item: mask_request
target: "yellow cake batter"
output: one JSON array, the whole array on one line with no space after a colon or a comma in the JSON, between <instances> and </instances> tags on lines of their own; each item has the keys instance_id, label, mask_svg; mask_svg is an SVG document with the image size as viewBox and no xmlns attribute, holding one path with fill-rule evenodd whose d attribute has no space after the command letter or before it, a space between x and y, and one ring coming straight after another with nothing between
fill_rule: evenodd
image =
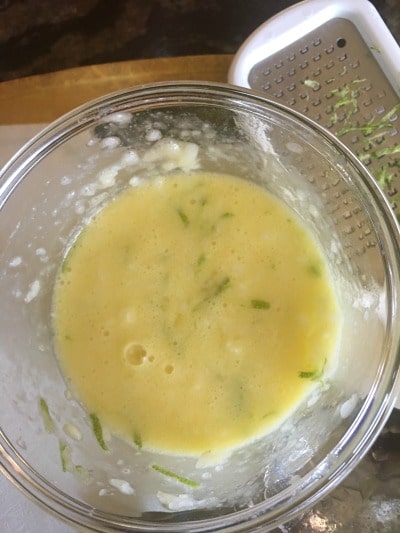
<instances>
[{"instance_id":1,"label":"yellow cake batter","mask_svg":"<svg viewBox=\"0 0 400 533\"><path fill-rule=\"evenodd\" d=\"M127 439L150 449L174 453L194 454L226 450L259 436L287 415L315 385L334 355L339 331L338 305L327 267L318 246L290 210L261 188L233 176L193 173L150 180L122 194L96 215L72 245L61 268L54 295L54 322L56 346L62 368L71 387L90 413L95 413L103 425Z\"/></svg>"}]
</instances>

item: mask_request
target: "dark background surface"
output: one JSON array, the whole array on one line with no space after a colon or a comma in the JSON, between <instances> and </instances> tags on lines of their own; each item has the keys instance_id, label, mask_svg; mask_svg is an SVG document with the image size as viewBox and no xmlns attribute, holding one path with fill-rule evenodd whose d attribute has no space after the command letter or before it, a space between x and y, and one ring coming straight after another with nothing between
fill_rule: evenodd
<instances>
[{"instance_id":1,"label":"dark background surface","mask_svg":"<svg viewBox=\"0 0 400 533\"><path fill-rule=\"evenodd\" d=\"M142 58L151 58L190 55L234 53L250 33L271 16L296 3L292 0L0 0L0 81L60 70L72 67ZM400 0L371 0L396 38L400 43Z\"/></svg>"}]
</instances>

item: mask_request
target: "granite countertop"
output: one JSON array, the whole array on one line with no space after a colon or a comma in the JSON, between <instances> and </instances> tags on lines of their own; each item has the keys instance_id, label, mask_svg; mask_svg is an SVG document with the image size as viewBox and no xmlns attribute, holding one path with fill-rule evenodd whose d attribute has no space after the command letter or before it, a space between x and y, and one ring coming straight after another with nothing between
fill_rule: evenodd
<instances>
[{"instance_id":1,"label":"granite countertop","mask_svg":"<svg viewBox=\"0 0 400 533\"><path fill-rule=\"evenodd\" d=\"M295 0L245 0L112 0L0 0L0 81L49 72L79 66L135 59L204 54L233 54L248 35L262 23L283 9L295 4ZM400 11L399 0L371 0L396 39L400 43Z\"/></svg>"}]
</instances>

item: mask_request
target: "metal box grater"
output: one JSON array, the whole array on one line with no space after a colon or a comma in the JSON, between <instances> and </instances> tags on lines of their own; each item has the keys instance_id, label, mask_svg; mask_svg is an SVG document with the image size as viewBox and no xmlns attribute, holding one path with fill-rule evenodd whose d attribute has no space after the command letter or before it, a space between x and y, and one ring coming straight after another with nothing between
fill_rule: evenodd
<instances>
[{"instance_id":1,"label":"metal box grater","mask_svg":"<svg viewBox=\"0 0 400 533\"><path fill-rule=\"evenodd\" d=\"M259 35L253 34L239 52L230 71L230 82L245 85L279 100L325 127L337 136L364 162L381 186L400 219L400 98L394 87L397 73L383 68L378 59L383 52L382 46L389 44L390 50L385 50L392 60L400 64L400 50L394 40L382 35L378 40L375 34L372 39L362 24L354 23L364 7L369 9L363 14L366 18L373 7L367 0L359 0L348 3L357 10L348 17L340 16L330 18L326 10L332 2L321 0L307 0L281 13L280 28L286 27L283 23L307 17L307 9L312 7L313 21L318 21L318 9L325 10L325 15L320 17L323 22L281 48L263 58L258 54L253 65L247 61L246 69L243 73L243 60L251 56L252 41L258 41L259 51L263 52ZM344 5L348 2L335 2L337 15L347 15ZM269 49L277 48L277 35L269 38ZM304 24L293 28L294 35L305 28ZM265 36L269 29L267 22L261 29ZM276 28L270 23L271 33L277 34ZM363 34L358 27L364 28Z\"/></svg>"}]
</instances>

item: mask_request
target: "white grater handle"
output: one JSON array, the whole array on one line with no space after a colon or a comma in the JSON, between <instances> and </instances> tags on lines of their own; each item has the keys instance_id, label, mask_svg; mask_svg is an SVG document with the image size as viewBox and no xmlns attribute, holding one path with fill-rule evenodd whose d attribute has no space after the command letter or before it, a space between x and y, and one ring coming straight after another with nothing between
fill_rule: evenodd
<instances>
[{"instance_id":1,"label":"white grater handle","mask_svg":"<svg viewBox=\"0 0 400 533\"><path fill-rule=\"evenodd\" d=\"M252 68L261 61L285 48L298 39L314 30L330 20L336 18L344 18L349 20L355 25L397 94L400 96L400 48L374 6L367 0L304 0L282 11L264 23L249 36L239 49L235 56L228 74L228 81L233 84L249 88L248 76Z\"/></svg>"}]
</instances>

